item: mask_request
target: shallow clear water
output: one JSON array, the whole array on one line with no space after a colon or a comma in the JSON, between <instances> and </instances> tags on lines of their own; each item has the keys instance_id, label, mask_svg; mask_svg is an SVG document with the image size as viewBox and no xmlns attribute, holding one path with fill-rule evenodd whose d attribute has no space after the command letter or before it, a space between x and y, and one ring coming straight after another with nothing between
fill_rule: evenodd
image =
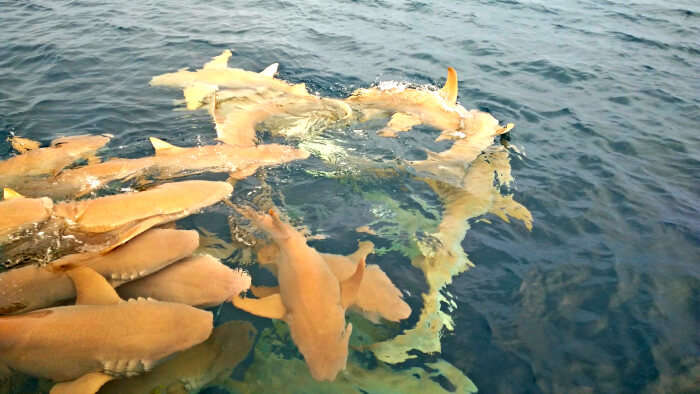
<instances>
[{"instance_id":1,"label":"shallow clear water","mask_svg":"<svg viewBox=\"0 0 700 394\"><path fill-rule=\"evenodd\" d=\"M120 2L54 1L0 1L0 159L11 155L5 136L14 133L48 143L55 135L108 132L115 135L103 156L137 157L152 154L147 137L156 135L180 146L212 142L215 135L207 112L172 111L179 91L148 87L151 76L185 67L197 67L226 48L235 50L229 65L255 71L280 61L280 79L302 83L323 96L346 97L353 89L388 79L442 85L447 65L455 67L460 75L459 100L462 105L491 113L503 123L515 122L510 142L524 154L511 154L515 198L534 214L532 233L516 220L509 224L489 216L491 223L474 222L462 244L475 266L457 277L448 288L458 308L452 312L455 330L442 336L442 357L468 375L483 393L591 392L648 393L691 391L700 378L700 180L700 96L700 7L696 2L536 1L488 1L466 2L371 1L307 2L265 1L221 2L149 2L125 5ZM318 159L269 170L271 183L311 229L330 237L313 245L325 251L350 253L359 235L351 231L371 219L371 205L350 185L306 175L305 166L325 168ZM425 285L421 272L410 266L408 257L390 253L375 258L400 287L411 294L406 298L417 311ZM422 127L396 141L368 144L369 137L351 142L380 156L393 152L415 160L436 132ZM439 206L426 187L397 181L376 186L409 206L417 197ZM228 231L225 219L206 220L226 210L220 207L211 214L187 219L182 226L203 225L223 235ZM255 188L254 179L241 183L237 196ZM221 316L235 313L226 307Z\"/></svg>"}]
</instances>

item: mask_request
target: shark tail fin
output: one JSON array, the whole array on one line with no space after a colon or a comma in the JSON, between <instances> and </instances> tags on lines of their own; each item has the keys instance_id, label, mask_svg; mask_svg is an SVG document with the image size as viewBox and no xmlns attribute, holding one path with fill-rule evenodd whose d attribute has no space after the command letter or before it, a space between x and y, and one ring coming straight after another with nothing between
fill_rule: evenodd
<instances>
[{"instance_id":1,"label":"shark tail fin","mask_svg":"<svg viewBox=\"0 0 700 394\"><path fill-rule=\"evenodd\" d=\"M150 141L155 150L155 156L161 156L176 153L179 151L185 150L187 148L178 147L173 145L158 138L154 137L149 137L149 141Z\"/></svg>"},{"instance_id":2,"label":"shark tail fin","mask_svg":"<svg viewBox=\"0 0 700 394\"><path fill-rule=\"evenodd\" d=\"M23 195L10 188L5 187L7 188L3 188L3 192L4 200L14 199L21 198L25 198Z\"/></svg>"},{"instance_id":3,"label":"shark tail fin","mask_svg":"<svg viewBox=\"0 0 700 394\"><path fill-rule=\"evenodd\" d=\"M271 64L258 74L268 77L273 78L277 73L279 65L279 63L275 63Z\"/></svg>"},{"instance_id":4,"label":"shark tail fin","mask_svg":"<svg viewBox=\"0 0 700 394\"><path fill-rule=\"evenodd\" d=\"M454 68L448 66L447 80L441 91L442 95L449 104L454 105L456 104L458 89L458 82L457 73Z\"/></svg>"}]
</instances>

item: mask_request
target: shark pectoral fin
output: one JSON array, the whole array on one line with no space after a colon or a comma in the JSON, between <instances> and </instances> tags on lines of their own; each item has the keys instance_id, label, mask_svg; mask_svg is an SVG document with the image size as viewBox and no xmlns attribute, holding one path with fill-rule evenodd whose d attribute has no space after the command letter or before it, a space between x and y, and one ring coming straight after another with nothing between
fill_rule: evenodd
<instances>
[{"instance_id":1,"label":"shark pectoral fin","mask_svg":"<svg viewBox=\"0 0 700 394\"><path fill-rule=\"evenodd\" d=\"M241 180L246 178L256 173L258 166L254 165L250 165L252 166L247 166L231 172L229 174L230 179Z\"/></svg>"},{"instance_id":2,"label":"shark pectoral fin","mask_svg":"<svg viewBox=\"0 0 700 394\"><path fill-rule=\"evenodd\" d=\"M79 378L72 381L58 383L52 387L49 394L94 394L106 383L115 378L100 372L93 372L82 376Z\"/></svg>"},{"instance_id":3,"label":"shark pectoral fin","mask_svg":"<svg viewBox=\"0 0 700 394\"><path fill-rule=\"evenodd\" d=\"M76 300L76 304L96 305L107 305L116 304L122 301L112 286L108 283L106 279L91 268L84 266L74 266L70 264L66 264L60 268L66 270L66 274L72 279L77 295Z\"/></svg>"},{"instance_id":4,"label":"shark pectoral fin","mask_svg":"<svg viewBox=\"0 0 700 394\"><path fill-rule=\"evenodd\" d=\"M213 58L202 67L202 69L224 69L228 68L228 61L232 54L231 50L227 49L220 54Z\"/></svg>"},{"instance_id":5,"label":"shark pectoral fin","mask_svg":"<svg viewBox=\"0 0 700 394\"><path fill-rule=\"evenodd\" d=\"M6 200L21 198L25 198L24 196L12 189L5 187L7 188L3 188L3 199Z\"/></svg>"},{"instance_id":6,"label":"shark pectoral fin","mask_svg":"<svg viewBox=\"0 0 700 394\"><path fill-rule=\"evenodd\" d=\"M366 265L364 257L359 260L356 270L351 276L340 283L341 301L343 308L347 309L350 305L354 303L357 298L362 280L364 276L365 265Z\"/></svg>"},{"instance_id":7,"label":"shark pectoral fin","mask_svg":"<svg viewBox=\"0 0 700 394\"><path fill-rule=\"evenodd\" d=\"M452 67L448 67L447 81L440 92L442 96L449 104L454 105L456 104L458 89L458 80L456 71Z\"/></svg>"},{"instance_id":8,"label":"shark pectoral fin","mask_svg":"<svg viewBox=\"0 0 700 394\"><path fill-rule=\"evenodd\" d=\"M514 124L512 123L508 123L506 126L498 130L496 134L498 135L507 133L508 132L514 127Z\"/></svg>"},{"instance_id":9,"label":"shark pectoral fin","mask_svg":"<svg viewBox=\"0 0 700 394\"><path fill-rule=\"evenodd\" d=\"M178 147L164 141L158 138L154 137L149 137L149 141L150 141L155 151L155 155L160 156L177 153L179 151L187 150L186 148Z\"/></svg>"},{"instance_id":10,"label":"shark pectoral fin","mask_svg":"<svg viewBox=\"0 0 700 394\"><path fill-rule=\"evenodd\" d=\"M258 74L269 77L271 78L274 77L278 70L279 63L275 63L271 64Z\"/></svg>"},{"instance_id":11,"label":"shark pectoral fin","mask_svg":"<svg viewBox=\"0 0 700 394\"><path fill-rule=\"evenodd\" d=\"M403 132L408 131L414 126L422 123L420 117L416 115L407 113L395 113L391 118L386 127L378 131L377 134L384 137L395 137L399 132Z\"/></svg>"},{"instance_id":12,"label":"shark pectoral fin","mask_svg":"<svg viewBox=\"0 0 700 394\"><path fill-rule=\"evenodd\" d=\"M183 89L183 92L186 103L187 110L195 110L199 108L203 105L204 99L211 95L211 93L216 91L219 88L215 85L203 84L194 84Z\"/></svg>"},{"instance_id":13,"label":"shark pectoral fin","mask_svg":"<svg viewBox=\"0 0 700 394\"><path fill-rule=\"evenodd\" d=\"M522 221L528 230L531 231L533 218L531 213L525 206L514 200L512 195L501 196L502 195L496 195L493 203L489 211L509 224L509 217L511 217Z\"/></svg>"},{"instance_id":14,"label":"shark pectoral fin","mask_svg":"<svg viewBox=\"0 0 700 394\"><path fill-rule=\"evenodd\" d=\"M233 305L245 311L258 316L275 319L284 319L287 311L281 300L281 295L278 293L259 299L244 298L239 295L233 297L232 300Z\"/></svg>"},{"instance_id":15,"label":"shark pectoral fin","mask_svg":"<svg viewBox=\"0 0 700 394\"><path fill-rule=\"evenodd\" d=\"M279 286L251 286L250 289L255 296L259 298L263 298L272 295L280 293L280 291Z\"/></svg>"}]
</instances>

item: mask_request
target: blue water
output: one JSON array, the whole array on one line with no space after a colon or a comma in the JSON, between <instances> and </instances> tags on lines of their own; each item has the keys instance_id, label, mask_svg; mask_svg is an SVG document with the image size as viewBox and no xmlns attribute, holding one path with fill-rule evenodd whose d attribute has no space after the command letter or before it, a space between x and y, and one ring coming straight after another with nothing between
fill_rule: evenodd
<instances>
[{"instance_id":1,"label":"blue water","mask_svg":"<svg viewBox=\"0 0 700 394\"><path fill-rule=\"evenodd\" d=\"M521 223L475 223L462 244L476 266L456 278L448 290L456 296L455 330L444 335L442 357L460 369L485 393L663 393L698 392L700 377L700 126L700 5L694 1L471 1L347 1L329 2L248 1L226 2L215 0L204 3L178 2L0 1L0 159L11 155L5 136L14 133L48 143L55 135L110 132L115 136L103 156L137 157L152 153L147 136L158 136L181 146L212 142L215 133L207 112L172 111L178 91L148 87L151 76L185 67L197 67L226 48L235 50L230 65L256 71L279 61L281 79L306 83L315 93L343 98L355 89L386 79L441 85L447 65L456 68L460 75L459 100L462 105L491 113L504 123L515 122L510 142L524 154L511 156L516 199L533 212L534 230L527 233ZM332 237L350 233L349 221L367 207L347 205L320 181L308 182L304 201L288 187L290 202L309 214L311 228L322 228ZM400 288L420 293L421 273L399 267L385 268ZM408 299L416 310L421 306L416 294Z\"/></svg>"}]
</instances>

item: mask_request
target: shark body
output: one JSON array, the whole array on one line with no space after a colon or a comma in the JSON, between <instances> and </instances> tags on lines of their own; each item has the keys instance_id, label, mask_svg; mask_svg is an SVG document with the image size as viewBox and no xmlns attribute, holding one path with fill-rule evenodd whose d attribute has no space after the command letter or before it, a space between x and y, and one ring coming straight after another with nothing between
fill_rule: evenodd
<instances>
[{"instance_id":1,"label":"shark body","mask_svg":"<svg viewBox=\"0 0 700 394\"><path fill-rule=\"evenodd\" d=\"M67 272L77 288L77 305L44 309L23 315L0 317L0 363L20 372L61 382L51 390L52 394L65 393L94 393L105 382L114 378L137 375L152 368L155 363L173 353L203 342L212 332L212 314L186 305L153 301L145 299L122 301L103 277L87 267L78 267Z\"/></svg>"},{"instance_id":2,"label":"shark body","mask_svg":"<svg viewBox=\"0 0 700 394\"><path fill-rule=\"evenodd\" d=\"M364 271L364 258L357 266L354 274L347 280L340 282L317 251L307 245L304 236L287 223L282 222L273 210L268 214L259 214L248 208L238 208L239 212L268 234L279 248L280 254L276 262L280 292L260 299L244 299L239 296L233 298L234 305L251 313L266 317L284 320L289 326L292 338L305 360L314 379L333 381L340 370L345 369L348 353L348 343L352 330L352 325L345 322L345 310L356 298Z\"/></svg>"},{"instance_id":3,"label":"shark body","mask_svg":"<svg viewBox=\"0 0 700 394\"><path fill-rule=\"evenodd\" d=\"M75 298L76 294L72 281L60 268L66 264L80 265L90 267L103 276L115 287L127 282L149 275L178 260L190 255L198 247L198 233L194 231L163 229L151 229L112 251L106 254L93 253L68 255L45 266L27 265L0 273L0 314L23 313L55 305L60 302Z\"/></svg>"}]
</instances>

